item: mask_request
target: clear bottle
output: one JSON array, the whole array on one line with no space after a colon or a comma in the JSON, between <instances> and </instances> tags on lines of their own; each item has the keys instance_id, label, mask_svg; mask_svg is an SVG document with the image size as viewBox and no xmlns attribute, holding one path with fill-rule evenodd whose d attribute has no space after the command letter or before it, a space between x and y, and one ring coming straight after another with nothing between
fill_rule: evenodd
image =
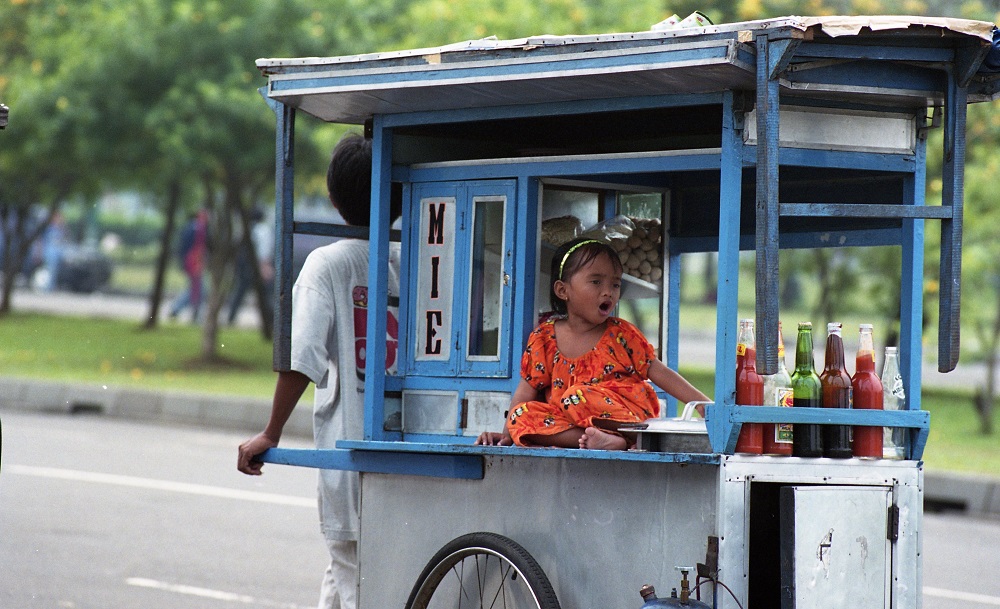
<instances>
[{"instance_id":1,"label":"clear bottle","mask_svg":"<svg viewBox=\"0 0 1000 609\"><path fill-rule=\"evenodd\" d=\"M781 321L778 325L778 342L777 346L778 368L775 374L764 376L764 394L765 406L791 407L793 403L793 395L791 385L791 378L785 363L785 348L783 338ZM763 435L763 454L784 455L792 455L793 427L791 423L781 423L773 424L768 423L762 425Z\"/></svg>"},{"instance_id":2,"label":"clear bottle","mask_svg":"<svg viewBox=\"0 0 1000 609\"><path fill-rule=\"evenodd\" d=\"M871 324L861 324L860 331L859 346L856 358L856 371L852 380L855 409L872 409L881 410L883 406L883 386L875 370L874 347ZM881 458L883 454L883 428L871 426L854 426L853 456L863 458Z\"/></svg>"},{"instance_id":3,"label":"clear bottle","mask_svg":"<svg viewBox=\"0 0 1000 609\"><path fill-rule=\"evenodd\" d=\"M853 405L853 394L851 377L846 370L842 333L842 323L832 322L828 324L828 334L825 352L825 366L820 378L822 389L822 407L827 408L852 409ZM853 454L852 448L851 427L846 425L826 425L823 430L824 456L831 458L850 458Z\"/></svg>"},{"instance_id":4,"label":"clear bottle","mask_svg":"<svg viewBox=\"0 0 1000 609\"><path fill-rule=\"evenodd\" d=\"M793 392L793 407L820 407L822 400L821 382L815 371L813 349L812 326L811 322L799 322L796 346L796 367L791 379ZM822 430L820 425L810 424L796 424L793 437L793 455L797 457L823 457Z\"/></svg>"},{"instance_id":5,"label":"clear bottle","mask_svg":"<svg viewBox=\"0 0 1000 609\"><path fill-rule=\"evenodd\" d=\"M754 324L754 320L750 319L739 320L739 329L737 351L736 382L736 404L741 405L764 405L763 377L756 371L756 350ZM738 438L735 452L739 453L762 454L762 423L743 423Z\"/></svg>"},{"instance_id":6,"label":"clear bottle","mask_svg":"<svg viewBox=\"0 0 1000 609\"><path fill-rule=\"evenodd\" d=\"M901 410L905 408L905 393L899 365L896 347L886 347L881 380L883 388L883 409L888 410ZM907 430L903 428L883 428L883 457L887 459L905 459L905 438Z\"/></svg>"}]
</instances>

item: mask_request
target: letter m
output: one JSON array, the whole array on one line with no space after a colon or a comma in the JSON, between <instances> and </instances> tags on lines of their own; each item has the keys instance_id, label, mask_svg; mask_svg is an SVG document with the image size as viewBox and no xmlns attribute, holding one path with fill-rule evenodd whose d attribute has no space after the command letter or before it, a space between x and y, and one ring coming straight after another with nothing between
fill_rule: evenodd
<instances>
[{"instance_id":1,"label":"letter m","mask_svg":"<svg viewBox=\"0 0 1000 609\"><path fill-rule=\"evenodd\" d=\"M442 245L444 241L443 236L445 208L447 204L442 202L437 204L431 202L428 207L428 230L427 245Z\"/></svg>"}]
</instances>

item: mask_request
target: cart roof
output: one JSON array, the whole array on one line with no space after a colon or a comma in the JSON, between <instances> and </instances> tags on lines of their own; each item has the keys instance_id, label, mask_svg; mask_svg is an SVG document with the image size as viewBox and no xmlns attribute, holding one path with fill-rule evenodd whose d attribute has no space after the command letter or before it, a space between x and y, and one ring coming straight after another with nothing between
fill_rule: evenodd
<instances>
[{"instance_id":1,"label":"cart roof","mask_svg":"<svg viewBox=\"0 0 1000 609\"><path fill-rule=\"evenodd\" d=\"M988 22L919 16L829 16L825 17L791 17L671 30L577 36L542 35L512 40L483 39L430 48L336 57L260 59L255 64L269 78L268 96L326 121L360 124L374 115L665 94L694 94L755 89L755 35L766 32L771 40L784 38L817 44L803 61L831 60L857 63L856 70L866 70L864 60L902 61L911 65L953 63L974 73L990 46L994 25ZM852 95L885 93L888 104L921 105L937 103L941 96L925 87L906 88L894 83L887 88L872 84L850 87L808 81L800 85L785 78L782 83L786 88L817 94ZM993 99L996 87L991 83L971 86L971 101Z\"/></svg>"}]
</instances>

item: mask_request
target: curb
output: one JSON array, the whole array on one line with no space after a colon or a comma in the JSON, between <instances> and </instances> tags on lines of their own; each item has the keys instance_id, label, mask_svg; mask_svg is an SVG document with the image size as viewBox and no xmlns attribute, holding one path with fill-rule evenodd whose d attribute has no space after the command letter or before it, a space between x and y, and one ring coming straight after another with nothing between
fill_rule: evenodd
<instances>
[{"instance_id":1,"label":"curb","mask_svg":"<svg viewBox=\"0 0 1000 609\"><path fill-rule=\"evenodd\" d=\"M271 409L271 400L262 398L223 396L175 391L160 391L0 377L0 410L39 412L63 414L103 414L115 417L244 432L250 434L260 431L266 423ZM967 474L924 470L924 508L926 512L958 511L972 515L1000 515L1000 478ZM312 408L301 403L293 412L285 427L285 434L312 439Z\"/></svg>"},{"instance_id":2,"label":"curb","mask_svg":"<svg viewBox=\"0 0 1000 609\"><path fill-rule=\"evenodd\" d=\"M980 475L937 471L930 472L924 471L924 507L927 512L959 511L977 515L1000 515L1000 479Z\"/></svg>"},{"instance_id":3,"label":"curb","mask_svg":"<svg viewBox=\"0 0 1000 609\"><path fill-rule=\"evenodd\" d=\"M251 433L259 432L266 425L271 409L271 400L257 397L235 397L174 391L148 390L88 384L67 383L0 377L0 410L74 414L91 413L138 420L181 424ZM301 403L292 413L285 427L285 433L312 439L312 408Z\"/></svg>"}]
</instances>

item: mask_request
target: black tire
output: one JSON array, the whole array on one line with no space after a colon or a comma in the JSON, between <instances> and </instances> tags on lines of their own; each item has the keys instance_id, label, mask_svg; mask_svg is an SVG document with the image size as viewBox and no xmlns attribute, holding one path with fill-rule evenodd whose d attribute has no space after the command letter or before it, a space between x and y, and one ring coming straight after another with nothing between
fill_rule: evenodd
<instances>
[{"instance_id":1,"label":"black tire","mask_svg":"<svg viewBox=\"0 0 1000 609\"><path fill-rule=\"evenodd\" d=\"M485 532L476 532L458 537L441 548L427 564L416 581L405 607L411 609L560 609L556 595L548 579L534 558L519 544L501 535Z\"/></svg>"}]
</instances>

